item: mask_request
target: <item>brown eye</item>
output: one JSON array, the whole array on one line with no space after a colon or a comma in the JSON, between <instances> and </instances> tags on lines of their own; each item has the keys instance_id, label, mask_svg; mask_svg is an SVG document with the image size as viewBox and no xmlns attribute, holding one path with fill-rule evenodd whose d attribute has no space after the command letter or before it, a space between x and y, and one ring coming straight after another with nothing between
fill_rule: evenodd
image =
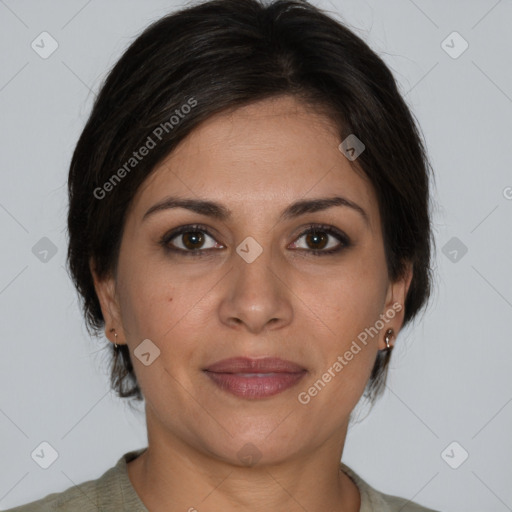
<instances>
[{"instance_id":1,"label":"brown eye","mask_svg":"<svg viewBox=\"0 0 512 512\"><path fill-rule=\"evenodd\" d=\"M181 234L182 240L183 245L188 249L199 249L204 242L205 237L203 236L201 232L197 231L186 232Z\"/></svg>"},{"instance_id":2,"label":"brown eye","mask_svg":"<svg viewBox=\"0 0 512 512\"><path fill-rule=\"evenodd\" d=\"M209 252L210 249L223 248L222 244L218 244L205 227L198 225L190 225L180 227L163 236L159 243L165 250L186 255L203 255Z\"/></svg>"},{"instance_id":3,"label":"brown eye","mask_svg":"<svg viewBox=\"0 0 512 512\"><path fill-rule=\"evenodd\" d=\"M307 230L303 231L296 240L304 239L304 244L299 244L295 241L292 248L304 250L314 255L326 255L340 252L352 245L350 240L346 234L331 226L315 225L311 225Z\"/></svg>"},{"instance_id":4,"label":"brown eye","mask_svg":"<svg viewBox=\"0 0 512 512\"><path fill-rule=\"evenodd\" d=\"M313 231L306 235L306 242L310 248L315 249L324 249L328 242L328 237L322 232Z\"/></svg>"}]
</instances>

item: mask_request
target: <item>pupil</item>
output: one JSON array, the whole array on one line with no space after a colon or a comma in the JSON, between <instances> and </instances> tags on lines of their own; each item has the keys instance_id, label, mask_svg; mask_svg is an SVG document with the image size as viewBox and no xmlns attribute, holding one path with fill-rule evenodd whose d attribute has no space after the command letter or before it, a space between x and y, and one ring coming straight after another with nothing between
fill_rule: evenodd
<instances>
[{"instance_id":1,"label":"pupil","mask_svg":"<svg viewBox=\"0 0 512 512\"><path fill-rule=\"evenodd\" d=\"M312 232L307 235L307 241L309 244L312 240L313 244L317 244L323 240L320 239L323 239L324 244L321 244L321 247L315 247L315 249L321 248L325 247L326 237L327 236L322 236L320 235L316 232Z\"/></svg>"},{"instance_id":2,"label":"pupil","mask_svg":"<svg viewBox=\"0 0 512 512\"><path fill-rule=\"evenodd\" d=\"M184 241L184 245L188 248L195 249L197 245L201 245L203 239L202 235L197 232L188 232L183 234ZM191 244L187 243L189 239L193 239L192 240Z\"/></svg>"}]
</instances>

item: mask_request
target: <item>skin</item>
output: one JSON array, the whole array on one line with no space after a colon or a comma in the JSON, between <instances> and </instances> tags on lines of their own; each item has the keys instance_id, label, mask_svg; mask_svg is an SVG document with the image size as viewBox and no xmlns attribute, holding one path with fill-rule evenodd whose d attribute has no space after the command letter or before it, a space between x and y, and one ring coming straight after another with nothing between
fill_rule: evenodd
<instances>
[{"instance_id":1,"label":"skin","mask_svg":"<svg viewBox=\"0 0 512 512\"><path fill-rule=\"evenodd\" d=\"M298 392L307 391L348 348L361 332L398 303L403 306L412 275L410 269L402 281L390 282L386 268L380 216L373 187L337 148L341 141L333 123L291 97L282 96L214 116L195 129L141 186L130 206L122 239L117 275L99 281L91 265L110 341L115 341L111 328L116 328L118 344L127 343L132 354L142 340L149 339L160 349L160 356L148 367L132 356L136 375L146 401L148 451L127 465L129 478L145 506L152 511L184 511L359 511L361 495L352 480L339 470L350 414L364 391L378 350L385 348L384 331L391 327L397 335L403 323L403 307L306 406L297 400ZM308 372L298 385L274 396L261 399L242 399L218 388L201 370L211 363L233 356L280 357L303 365ZM207 225L212 236L203 233L206 258L167 252L158 242L164 234L180 226L196 223ZM142 220L145 211L168 195L218 201L233 211L233 217L225 222L181 208L161 210ZM368 225L356 210L340 206L282 221L277 218L283 209L297 200L327 197L342 195L367 211ZM336 254L315 256L311 250L336 247L341 243L331 234L323 244L299 235L311 223L326 224L342 230L353 244ZM264 249L256 260L249 264L236 253L236 247L249 235ZM236 455L246 443L252 443L261 459L249 468ZM180 234L169 244L180 248L195 247Z\"/></svg>"}]
</instances>

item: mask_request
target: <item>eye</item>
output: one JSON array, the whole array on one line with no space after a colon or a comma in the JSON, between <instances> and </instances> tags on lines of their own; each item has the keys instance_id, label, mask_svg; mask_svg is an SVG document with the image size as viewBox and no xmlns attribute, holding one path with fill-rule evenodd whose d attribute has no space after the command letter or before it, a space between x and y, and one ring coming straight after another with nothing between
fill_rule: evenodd
<instances>
[{"instance_id":1,"label":"eye","mask_svg":"<svg viewBox=\"0 0 512 512\"><path fill-rule=\"evenodd\" d=\"M331 254L339 252L351 245L350 239L342 232L332 226L320 225L311 225L299 235L298 240L305 236L305 241L306 247L297 246L297 242L294 242L295 248L303 249L314 255ZM329 238L334 238L338 241L337 245L334 241L329 242Z\"/></svg>"},{"instance_id":2,"label":"eye","mask_svg":"<svg viewBox=\"0 0 512 512\"><path fill-rule=\"evenodd\" d=\"M206 227L201 225L187 225L176 229L164 235L159 243L163 246L165 250L174 252L187 253L187 255L203 255L208 250L214 248L223 248L223 246L217 243L211 235ZM207 246L204 245L209 237L214 243ZM176 239L176 242L172 241Z\"/></svg>"},{"instance_id":3,"label":"eye","mask_svg":"<svg viewBox=\"0 0 512 512\"><path fill-rule=\"evenodd\" d=\"M159 243L166 251L180 253L189 256L206 256L209 250L224 248L221 244L218 244L205 226L196 224L197 225L190 225L182 226L164 235ZM351 246L351 242L346 234L331 226L312 224L300 234L297 240L305 237L306 246L299 246L295 241L292 248L303 250L313 255L323 255L336 253ZM208 238L212 240L209 246L204 245ZM328 240L334 238L338 243Z\"/></svg>"}]
</instances>

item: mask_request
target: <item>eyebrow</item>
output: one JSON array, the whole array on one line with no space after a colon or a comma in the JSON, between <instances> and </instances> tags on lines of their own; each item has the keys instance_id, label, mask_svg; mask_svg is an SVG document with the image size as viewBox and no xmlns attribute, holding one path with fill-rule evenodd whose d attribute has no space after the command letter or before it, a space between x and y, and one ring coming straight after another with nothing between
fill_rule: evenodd
<instances>
[{"instance_id":1,"label":"eyebrow","mask_svg":"<svg viewBox=\"0 0 512 512\"><path fill-rule=\"evenodd\" d=\"M177 208L184 208L199 214L211 217L222 221L226 221L232 218L232 211L223 204L208 200L175 197L169 196L149 208L143 216L142 221L146 220L151 215L160 211ZM354 202L341 196L333 196L331 197L302 200L293 203L283 210L279 218L279 221L292 219L308 213L313 213L326 210L332 207L347 207L359 213L367 225L370 226L369 216L364 209Z\"/></svg>"}]
</instances>

